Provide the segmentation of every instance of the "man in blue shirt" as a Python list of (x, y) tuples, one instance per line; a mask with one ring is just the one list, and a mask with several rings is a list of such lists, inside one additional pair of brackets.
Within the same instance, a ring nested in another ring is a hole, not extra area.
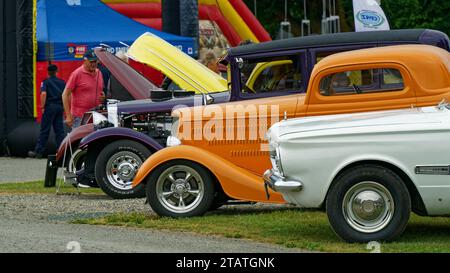
[(47, 68), (49, 77), (41, 83), (41, 108), (43, 114), (41, 124), (40, 134), (34, 151), (29, 151), (27, 156), (32, 157), (41, 158), (45, 150), (52, 125), (55, 135), (57, 148), (59, 147), (65, 136), (64, 130), (63, 117), (64, 111), (62, 101), (62, 94), (65, 88), (65, 81), (57, 77), (56, 78), (57, 66), (51, 63)]

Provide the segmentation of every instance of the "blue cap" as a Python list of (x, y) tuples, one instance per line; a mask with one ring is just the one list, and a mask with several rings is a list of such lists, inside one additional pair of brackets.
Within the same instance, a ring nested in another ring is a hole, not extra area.
[(94, 51), (92, 50), (88, 50), (84, 55), (84, 59), (87, 60), (92, 61), (96, 61), (97, 59), (97, 57)]

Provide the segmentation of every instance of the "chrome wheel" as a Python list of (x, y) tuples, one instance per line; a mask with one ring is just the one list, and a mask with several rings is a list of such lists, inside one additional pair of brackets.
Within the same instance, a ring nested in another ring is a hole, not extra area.
[(190, 167), (182, 165), (176, 165), (171, 167), (170, 167), (161, 173), (156, 183), (156, 194), (159, 202), (168, 210), (175, 213), (185, 213), (194, 210), (199, 205), (203, 198), (204, 194), (204, 181), (197, 171)]
[(344, 197), (342, 207), (344, 217), (348, 224), (354, 229), (360, 232), (367, 233), (374, 233), (381, 230), (389, 224), (393, 217), (394, 211), (394, 200), (388, 189), (387, 189), (381, 184), (369, 181), (365, 181), (355, 185), (348, 190)]
[(85, 150), (77, 149), (70, 158), (68, 165), (68, 171), (71, 173), (75, 173), (76, 171), (84, 169), (84, 162), (86, 157), (87, 151), (88, 150)]
[(138, 155), (134, 153), (126, 151), (115, 153), (107, 162), (106, 167), (106, 172), (107, 178), (111, 185), (119, 189), (124, 190), (128, 190), (132, 189), (132, 181), (136, 174), (139, 168), (142, 164), (142, 161)]

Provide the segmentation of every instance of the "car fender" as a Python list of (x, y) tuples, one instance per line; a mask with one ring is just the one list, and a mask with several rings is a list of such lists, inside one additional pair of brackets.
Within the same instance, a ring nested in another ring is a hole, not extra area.
[(81, 139), (82, 139), (91, 133), (94, 132), (94, 124), (90, 123), (76, 128), (66, 136), (60, 145), (57, 152), (56, 158), (58, 162), (62, 160), (65, 153), (65, 149), (70, 146), (81, 141)]
[(93, 143), (97, 143), (98, 141), (103, 140), (110, 138), (114, 138), (115, 139), (119, 138), (128, 139), (134, 140), (152, 148), (157, 151), (165, 148), (155, 140), (147, 135), (136, 131), (129, 128), (119, 127), (113, 127), (109, 128), (106, 128), (98, 130), (88, 135), (81, 140), (79, 148), (86, 149), (89, 145)]
[(263, 201), (277, 203), (285, 203), (282, 195), (269, 189), (270, 193), (270, 198), (268, 201), (264, 188), (264, 183), (261, 175), (257, 175), (230, 162), (215, 154), (197, 147), (184, 145), (169, 147), (157, 152), (147, 159), (140, 168), (133, 181), (133, 188), (142, 183), (146, 183), (146, 179), (151, 173), (157, 167), (166, 162), (178, 159), (187, 160), (197, 163), (207, 168), (217, 179), (225, 193), (230, 197), (241, 200), (254, 201)]

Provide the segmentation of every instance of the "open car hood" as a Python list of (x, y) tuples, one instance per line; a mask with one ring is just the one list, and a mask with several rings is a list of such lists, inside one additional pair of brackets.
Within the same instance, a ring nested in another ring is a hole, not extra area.
[(134, 60), (148, 65), (155, 69), (160, 71), (171, 79), (182, 89), (188, 91), (193, 91), (197, 93), (218, 92), (228, 91), (227, 82), (226, 80), (180, 50), (158, 37), (150, 33), (145, 33), (138, 38), (131, 46), (128, 51), (128, 57)]
[(161, 89), (148, 80), (138, 72), (129, 65), (103, 48), (95, 48), (95, 52), (99, 59), (102, 63), (111, 73), (123, 86), (130, 94), (134, 99), (147, 99), (150, 97), (151, 91), (157, 90), (161, 90)]

